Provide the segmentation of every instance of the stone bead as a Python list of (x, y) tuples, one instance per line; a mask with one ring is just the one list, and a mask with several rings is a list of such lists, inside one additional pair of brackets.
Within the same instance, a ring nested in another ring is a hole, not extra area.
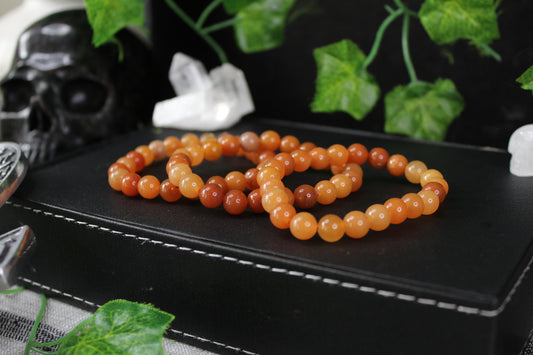
[(182, 143), (181, 142), (177, 137), (173, 136), (168, 136), (170, 137), (166, 137), (163, 141), (163, 145), (164, 144), (166, 149), (167, 155), (168, 156), (172, 155), (173, 152), (177, 149), (183, 147)]
[(336, 189), (334, 184), (328, 180), (324, 180), (319, 182), (315, 185), (315, 189), (317, 193), (317, 202), (323, 205), (328, 205), (332, 203), (336, 200)]
[(272, 151), (263, 151), (259, 153), (259, 163), (261, 163), (274, 158), (276, 154)]
[(324, 241), (331, 242), (335, 242), (339, 240), (343, 237), (345, 230), (344, 224), (342, 219), (336, 215), (329, 214), (324, 216), (319, 220), (317, 230), (319, 235)]
[(227, 133), (220, 136), (219, 135), (218, 142), (221, 144), (222, 148), (222, 154), (229, 157), (234, 156), (239, 152), (240, 146), (240, 139), (235, 136), (228, 133)]
[(340, 144), (335, 144), (330, 146), (327, 150), (329, 159), (331, 165), (343, 165), (347, 163), (349, 158), (349, 153), (347, 149), (347, 148)]
[(193, 144), (189, 145), (185, 148), (191, 160), (191, 166), (197, 166), (201, 164), (203, 162), (204, 158), (204, 151), (203, 146), (196, 144)]
[(284, 190), (288, 198), (288, 204), (293, 205), (294, 205), (294, 195), (292, 191), (287, 187), (285, 187)]
[(414, 161), (412, 161), (406, 166), (405, 171), (405, 176), (408, 181), (412, 183), (416, 184), (420, 182), (420, 174), (427, 170), (427, 166), (422, 162), (417, 160)]
[(281, 139), (278, 133), (272, 130), (267, 130), (260, 135), (261, 144), (260, 147), (261, 150), (274, 151), (278, 149), (280, 147)]
[(273, 179), (271, 180), (265, 181), (265, 182), (261, 184), (259, 188), (260, 188), (261, 194), (265, 194), (268, 190), (273, 189), (285, 189), (285, 187), (282, 181), (281, 180), (277, 180)]
[(179, 153), (178, 154), (172, 155), (169, 159), (166, 165), (166, 169), (167, 175), (169, 175), (171, 168), (177, 164), (184, 164), (188, 166), (190, 166), (190, 159), (185, 154)]
[(154, 154), (152, 150), (146, 145), (141, 145), (137, 147), (134, 150), (142, 154), (145, 160), (145, 166), (147, 166), (151, 165), (154, 159)]
[(177, 151), (181, 149), (181, 148), (176, 149), (169, 159), (169, 161), (175, 161), (175, 160), (186, 164), (190, 166), (191, 166), (191, 159), (188, 152), (184, 149), (183, 151)]
[(359, 164), (353, 163), (349, 163), (345, 165), (345, 167), (344, 171), (351, 171), (355, 172), (360, 175), (362, 177), (364, 173), (363, 170)]
[(200, 136), (200, 140), (201, 144), (204, 144), (211, 141), (217, 141), (217, 137), (212, 133), (206, 132), (208, 133), (204, 133)]
[(336, 198), (344, 198), (350, 195), (352, 186), (352, 179), (347, 176), (343, 174), (338, 174), (329, 179), (331, 183), (332, 182), (335, 187), (336, 194)]
[(246, 171), (244, 175), (246, 182), (246, 187), (251, 191), (255, 190), (255, 189), (259, 188), (259, 185), (257, 181), (257, 177), (259, 170), (256, 168), (251, 168)]
[(309, 153), (311, 156), (311, 168), (315, 169), (316, 170), (323, 170), (328, 169), (330, 165), (327, 150), (321, 147), (314, 147)]
[(353, 163), (355, 163), (359, 165), (362, 165), (367, 161), (368, 157), (368, 152), (367, 148), (363, 145), (358, 143), (354, 143), (348, 147), (349, 157), (348, 162)]
[(300, 212), (295, 215), (292, 219), (290, 225), (290, 230), (292, 235), (296, 238), (300, 240), (307, 240), (313, 237), (316, 233), (318, 224), (314, 216), (307, 212)]
[(236, 190), (229, 190), (224, 197), (223, 207), (229, 214), (234, 215), (239, 215), (243, 213), (246, 209), (247, 205), (247, 197), (242, 191)]
[(202, 205), (208, 208), (215, 208), (219, 206), (223, 203), (224, 197), (225, 195), (221, 186), (214, 183), (205, 184), (199, 192), (199, 199)]
[(314, 148), (316, 147), (316, 144), (315, 144), (311, 142), (305, 142), (301, 144), (298, 149), (303, 150), (309, 152)]
[(404, 201), (398, 198), (391, 198), (384, 203), (384, 205), (390, 213), (391, 217), (390, 224), (399, 224), (405, 221), (407, 218), (408, 211), (407, 210), (407, 206)]
[(295, 136), (291, 135), (287, 135), (282, 138), (280, 142), (280, 151), (283, 152), (289, 153), (299, 148), (300, 144), (300, 141)]
[(135, 173), (128, 173), (123, 177), (122, 182), (122, 193), (128, 196), (132, 197), (137, 195), (138, 191), (137, 186), (140, 179), (139, 175)]
[[(431, 182), (435, 182), (441, 184), (445, 190), (446, 194), (446, 196), (449, 192), (449, 186), (447, 182), (444, 178), (439, 178), (435, 177), (437, 178), (433, 178), (427, 183)], [(425, 185), (422, 186), (425, 187)]]
[(146, 175), (141, 178), (138, 183), (138, 189), (139, 193), (143, 198), (148, 199), (152, 199), (156, 198), (159, 194), (160, 188), (160, 183), (158, 179), (154, 176), (150, 175)]
[(185, 176), (192, 173), (191, 169), (187, 164), (183, 163), (175, 163), (170, 169), (168, 175), (168, 177), (171, 183), (176, 186), (179, 186), (181, 179)]
[(178, 187), (172, 184), (168, 178), (161, 183), (160, 187), (160, 191), (159, 193), (162, 199), (168, 202), (174, 202), (180, 199), (181, 195), (181, 193)]
[(343, 174), (349, 178), (350, 178), (351, 182), (351, 192), (354, 192), (360, 189), (362, 185), (363, 181), (362, 175), (361, 175), (354, 171), (348, 170), (350, 171), (345, 171)]
[(310, 185), (305, 184), (297, 187), (294, 191), (294, 202), (296, 206), (302, 209), (306, 210), (312, 208), (316, 203), (318, 195), (314, 187)]
[(415, 193), (407, 193), (402, 197), (402, 201), (406, 204), (407, 210), (407, 218), (412, 219), (417, 218), (421, 216), (424, 209), (424, 203), (421, 197)]
[(423, 186), (423, 190), (428, 190), (432, 191), (436, 194), (439, 199), (439, 204), (443, 202), (445, 199), (446, 195), (446, 191), (443, 185), (437, 182), (431, 182), (428, 183)]
[(294, 171), (299, 172), (303, 172), (307, 170), (311, 165), (311, 163), (312, 159), (310, 154), (302, 150), (295, 150), (290, 153), (292, 158), (293, 158), (295, 164), (294, 167)]
[(261, 142), (261, 141), (259, 137), (256, 133), (252, 132), (245, 132), (240, 135), (240, 144), (242, 148), (245, 152), (251, 152), (256, 151), (260, 148)]
[(208, 161), (215, 161), (219, 159), (222, 155), (222, 147), (219, 142), (215, 140), (216, 141), (208, 141), (204, 143), (203, 144), (204, 155), (204, 159)]
[(370, 224), (368, 218), (366, 214), (360, 211), (352, 211), (345, 215), (343, 221), (346, 235), (352, 238), (357, 239), (364, 237), (368, 232), (370, 228)]
[(388, 209), (384, 205), (378, 204), (374, 204), (369, 207), (365, 212), (369, 220), (370, 229), (376, 231), (381, 231), (386, 229), (390, 224), (391, 219), (391, 215)]
[(115, 162), (120, 163), (126, 166), (129, 172), (136, 172), (136, 166), (135, 162), (132, 158), (128, 158), (124, 156), (120, 158)]
[(193, 133), (185, 133), (181, 138), (181, 142), (184, 147), (195, 144), (197, 145), (201, 145), (201, 142), (197, 135)]
[(257, 175), (257, 181), (259, 185), (261, 185), (265, 182), (269, 180), (281, 180), (283, 176), (281, 174), (276, 168), (272, 167), (266, 167), (264, 168), (259, 170), (258, 174)]
[(274, 168), (279, 171), (281, 177), (285, 177), (285, 166), (282, 162), (278, 160), (273, 157), (262, 162), (257, 166), (258, 170), (261, 170), (268, 167)]
[(397, 177), (402, 176), (404, 175), (406, 166), (408, 165), (408, 161), (406, 157), (400, 154), (395, 154), (390, 157), (387, 163), (387, 169), (390, 174)]
[(276, 228), (281, 229), (287, 229), (290, 227), (290, 223), (292, 219), (296, 214), (295, 208), (289, 203), (284, 203), (286, 204), (281, 204), (276, 207), (271, 211), (270, 215), (270, 219), (272, 223)]
[(122, 163), (113, 163), (108, 169), (107, 173), (108, 177), (115, 171), (119, 169), (123, 169), (129, 172), (129, 170), (127, 166)]
[(439, 206), (439, 199), (437, 195), (432, 191), (428, 190), (423, 190), (418, 192), (418, 195), (422, 198), (424, 205), (424, 209), (422, 213), (424, 215), (430, 215), (437, 211), (437, 210)]
[(386, 166), (389, 159), (389, 155), (387, 151), (381, 147), (377, 147), (372, 149), (369, 153), (368, 158), (368, 164), (375, 169), (381, 169), (385, 167)]
[(247, 183), (245, 176), (241, 172), (237, 171), (232, 171), (226, 175), (225, 180), (228, 186), (229, 191), (230, 190), (238, 190), (243, 191), (246, 189)]
[(153, 140), (149, 145), (148, 144), (149, 148), (153, 153), (153, 160), (158, 161), (165, 159), (167, 153), (166, 148), (162, 140)]
[(261, 213), (265, 212), (265, 211), (262, 205), (262, 197), (259, 189), (255, 189), (249, 193), (247, 198), (248, 202), (248, 206), (252, 212), (257, 213)]
[(294, 160), (290, 154), (291, 153), (287, 153), (283, 152), (282, 153), (278, 153), (274, 158), (274, 159), (279, 161), (283, 164), (284, 168), (284, 176), (287, 176), (293, 173), (295, 164)]
[(122, 168), (116, 168), (116, 169), (112, 171), (108, 177), (108, 182), (111, 188), (117, 191), (122, 191), (122, 181), (124, 177), (125, 176), (130, 173), (128, 169)]
[(206, 182), (206, 184), (210, 184), (213, 183), (219, 185), (222, 189), (224, 196), (229, 190), (226, 180), (224, 178), (220, 176), (211, 176)]
[(425, 186), (428, 183), (432, 181), (436, 178), (443, 178), (443, 176), (441, 172), (435, 169), (429, 169), (420, 174), (420, 182), (421, 186)]
[(140, 153), (136, 151), (131, 151), (127, 153), (126, 158), (129, 158), (133, 160), (135, 164), (135, 172), (138, 172), (142, 170), (145, 166), (145, 161), (144, 156)]
[(287, 204), (289, 201), (287, 195), (283, 189), (274, 188), (267, 191), (263, 194), (262, 192), (262, 203), (263, 207), (266, 211), (270, 213), (274, 208), (281, 204)]
[(205, 185), (201, 177), (196, 174), (191, 173), (182, 177), (179, 184), (179, 188), (183, 196), (184, 196), (190, 199), (194, 199), (198, 198), (200, 189)]

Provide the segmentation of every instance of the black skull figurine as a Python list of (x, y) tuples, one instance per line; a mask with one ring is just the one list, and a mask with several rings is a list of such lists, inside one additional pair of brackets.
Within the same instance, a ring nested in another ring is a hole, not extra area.
[(124, 51), (124, 60), (119, 62), (118, 47), (114, 44), (107, 44), (98, 48), (91, 46), (92, 30), (89, 26), (85, 11), (74, 10), (57, 13), (43, 19), (32, 25), (20, 36), (16, 54), (10, 71), (0, 84), (3, 95), (3, 106), (0, 112), (0, 140), (18, 141), (32, 165), (50, 160), (58, 153), (68, 151), (92, 142), (137, 128), (140, 124), (149, 122), (154, 103), (150, 86), (151, 75), (150, 52), (145, 43), (129, 31), (121, 31), (117, 36)]

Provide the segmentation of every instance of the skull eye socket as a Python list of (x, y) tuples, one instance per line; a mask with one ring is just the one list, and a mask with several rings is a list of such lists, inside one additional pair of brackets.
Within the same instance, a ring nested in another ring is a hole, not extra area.
[(71, 112), (80, 113), (92, 113), (100, 111), (106, 102), (107, 94), (106, 88), (100, 83), (88, 79), (78, 78), (68, 82), (61, 88), (61, 98), (65, 108)]
[(29, 106), (31, 97), (34, 95), (34, 89), (31, 83), (27, 81), (20, 79), (12, 79), (2, 84), (2, 91), (4, 98), (3, 111), (8, 112), (16, 112), (20, 111)]

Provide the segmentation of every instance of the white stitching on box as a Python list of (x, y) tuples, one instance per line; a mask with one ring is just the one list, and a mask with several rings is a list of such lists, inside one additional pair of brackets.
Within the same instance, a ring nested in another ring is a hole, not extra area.
[[(411, 302), (416, 302), (423, 305), (435, 307), (442, 309), (451, 310), (461, 313), (483, 316), (484, 317), (495, 317), (502, 313), (505, 308), (529, 271), (533, 262), (533, 257), (529, 262), (500, 306), (494, 310), (485, 310), (473, 307), (458, 305), (427, 298), (419, 298), (413, 295), (402, 294), (387, 290), (380, 290), (373, 287), (365, 286), (361, 286), (353, 283), (334, 280), (317, 275), (306, 274), (300, 271), (289, 270), (251, 262), (233, 257), (215, 254), (167, 243), (163, 243), (160, 241), (125, 233), (118, 231), (112, 231), (113, 234), (131, 238), (144, 242), (160, 245), (178, 250), (215, 258), (221, 258), (221, 260), (247, 265), (270, 272), (286, 274), (315, 281), (320, 281), (326, 284), (341, 287), (345, 289), (357, 290), (368, 293), (372, 293), (385, 297), (393, 297), (399, 300)], [(77, 220), (49, 212), (36, 209), (7, 201), (5, 205), (10, 205), (17, 208), (22, 208), (37, 213), (42, 213), (47, 216), (52, 216), (70, 223), (74, 223), (79, 225), (83, 225), (87, 228), (95, 228), (109, 233), (110, 229), (100, 226)], [(52, 288), (52, 291), (62, 293)], [(47, 287), (42, 284), (43, 288)]]

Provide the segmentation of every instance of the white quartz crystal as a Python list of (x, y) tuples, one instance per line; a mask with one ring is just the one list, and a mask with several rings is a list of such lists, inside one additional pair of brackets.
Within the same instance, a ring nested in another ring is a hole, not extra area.
[(178, 96), (170, 99), (159, 102), (155, 105), (153, 116), (153, 126), (207, 131), (212, 130), (226, 129), (237, 123), (243, 116), (254, 111), (254, 104), (243, 72), (232, 65), (227, 63), (213, 69), (207, 74), (202, 63), (181, 53), (177, 53), (174, 57), (169, 74), (169, 78)]
[(533, 124), (529, 124), (519, 128), (511, 135), (508, 146), (508, 151), (512, 156), (510, 162), (510, 171), (513, 175), (520, 176), (533, 176)]

